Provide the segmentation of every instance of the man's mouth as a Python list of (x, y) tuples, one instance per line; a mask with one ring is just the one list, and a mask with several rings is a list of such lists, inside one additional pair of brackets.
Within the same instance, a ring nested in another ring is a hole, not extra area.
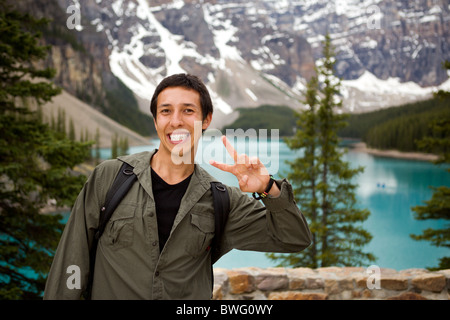
[(169, 141), (170, 140), (172, 143), (177, 144), (182, 143), (190, 137), (190, 133), (188, 132), (174, 132), (170, 134), (168, 134)]

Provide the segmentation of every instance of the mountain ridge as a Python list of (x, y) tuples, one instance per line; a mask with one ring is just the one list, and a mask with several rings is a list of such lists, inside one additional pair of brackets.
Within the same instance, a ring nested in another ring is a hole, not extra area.
[[(56, 83), (103, 113), (109, 107), (103, 105), (107, 90), (116, 90), (119, 80), (136, 96), (137, 106), (128, 106), (131, 112), (138, 110), (149, 116), (148, 102), (157, 84), (167, 75), (179, 72), (193, 73), (201, 77), (210, 90), (215, 106), (214, 127), (220, 128), (238, 118), (237, 108), (245, 107), (250, 108), (264, 104), (287, 105), (294, 109), (302, 108), (303, 91), (307, 80), (314, 74), (314, 64), (320, 57), (322, 39), (325, 32), (329, 32), (337, 52), (336, 70), (342, 81), (343, 112), (365, 112), (429, 98), (441, 86), (448, 86), (447, 75), (440, 65), (442, 59), (449, 59), (450, 21), (449, 6), (439, 0), (430, 1), (418, 0), (414, 2), (389, 0), (343, 1), (256, 0), (252, 1), (236, 0), (116, 0), (112, 1), (98, 0), (23, 0), (22, 7), (54, 19), (52, 25), (66, 30), (84, 50), (76, 50), (73, 44), (50, 41), (49, 34), (44, 34), (44, 39), (53, 46), (45, 65), (58, 69)], [(69, 29), (69, 22), (74, 13), (79, 13), (80, 22)], [(49, 9), (57, 6), (59, 11)]]

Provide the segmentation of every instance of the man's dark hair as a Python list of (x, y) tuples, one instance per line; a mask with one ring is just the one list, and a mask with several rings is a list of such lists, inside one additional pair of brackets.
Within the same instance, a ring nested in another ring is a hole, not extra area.
[(203, 120), (206, 118), (209, 113), (213, 114), (213, 106), (208, 90), (204, 84), (197, 76), (189, 74), (175, 74), (165, 78), (160, 82), (156, 88), (150, 103), (150, 110), (155, 120), (156, 120), (157, 99), (159, 94), (165, 89), (171, 87), (181, 87), (197, 91), (199, 93)]

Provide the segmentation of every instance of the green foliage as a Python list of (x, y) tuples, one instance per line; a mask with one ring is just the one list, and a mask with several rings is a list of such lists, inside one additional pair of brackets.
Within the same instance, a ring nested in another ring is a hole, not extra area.
[(368, 132), (365, 140), (369, 146), (376, 148), (387, 149), (396, 149), (402, 151), (418, 151), (418, 147), (416, 141), (433, 133), (429, 129), (430, 124), (439, 119), (446, 119), (450, 120), (450, 109), (447, 105), (447, 109), (441, 109), (414, 114), (410, 114), (390, 120), (371, 129)]
[(249, 129), (255, 129), (258, 133), (258, 130), (263, 129), (271, 130), (272, 129), (279, 129), (279, 136), (292, 136), (295, 123), (294, 110), (286, 106), (263, 105), (256, 108), (239, 108), (239, 118), (230, 125), (224, 127), (223, 130), (230, 129), (242, 129), (245, 131)]
[(51, 200), (55, 200), (58, 205), (71, 205), (85, 180), (85, 177), (70, 174), (70, 169), (85, 159), (89, 150), (89, 145), (75, 142), (60, 135), (61, 133), (50, 129), (48, 125), (43, 124), (40, 113), (31, 111), (27, 107), (28, 101), (38, 103), (48, 101), (61, 91), (48, 81), (39, 81), (38, 78), (51, 79), (53, 70), (36, 68), (34, 62), (44, 58), (48, 47), (38, 45), (40, 35), (36, 30), (47, 20), (41, 19), (37, 20), (29, 15), (13, 11), (0, 0), (0, 129), (2, 133), (0, 142), (0, 299), (39, 299), (44, 288), (46, 276), (63, 227), (60, 215), (42, 214), (41, 209)]
[(349, 126), (338, 131), (340, 137), (353, 138), (361, 139), (372, 147), (382, 149), (395, 149), (403, 151), (411, 151), (415, 152), (422, 151), (415, 142), (431, 134), (430, 126), (438, 119), (450, 119), (450, 97), (445, 96), (441, 98), (436, 97), (432, 99), (376, 111), (362, 114), (352, 114), (349, 118)]
[(128, 140), (128, 138), (119, 138), (118, 134), (116, 133), (112, 138), (112, 145), (111, 147), (112, 159), (114, 159), (120, 156), (128, 154), (129, 145)]
[[(432, 229), (430, 228), (423, 230), (422, 234), (418, 235), (410, 235), (415, 240), (422, 240), (429, 241), (433, 246), (440, 247), (450, 248), (450, 225), (448, 222), (450, 219), (450, 187), (444, 186), (432, 187), (433, 193), (431, 200), (424, 201), (425, 205), (416, 206), (411, 209), (415, 212), (415, 218), (419, 220), (438, 219), (446, 220), (448, 224), (442, 229)], [(430, 269), (450, 269), (450, 257), (442, 257), (438, 266)]]
[(143, 113), (138, 109), (136, 100), (132, 92), (117, 78), (118, 86), (113, 90), (106, 90), (106, 98), (107, 104), (101, 105), (103, 113), (112, 119), (144, 136), (156, 135), (156, 130), (154, 127), (152, 118), (150, 116)]
[[(427, 152), (431, 152), (440, 156), (435, 164), (450, 163), (450, 117), (446, 116), (435, 120), (430, 126), (430, 133), (422, 139), (417, 142), (419, 148)], [(433, 193), (431, 200), (425, 201), (425, 205), (412, 207), (412, 209), (415, 213), (415, 218), (419, 220), (437, 219), (441, 220), (450, 220), (450, 187), (446, 186), (432, 187)], [(448, 222), (444, 229), (437, 230), (429, 228), (423, 231), (422, 235), (411, 235), (412, 239), (429, 241), (433, 245), (437, 247), (443, 247), (450, 248), (450, 225)], [(441, 258), (438, 266), (430, 269), (450, 269), (450, 256)], [(437, 99), (444, 101), (449, 99), (449, 92), (437, 92)], [(450, 62), (446, 61), (444, 67), (450, 70)], [(450, 172), (449, 168), (446, 172)]]
[(334, 111), (342, 105), (339, 97), (340, 80), (334, 76), (333, 69), (336, 62), (329, 37), (327, 34), (324, 45), (323, 60), (318, 62), (317, 72), (318, 78), (313, 77), (308, 83), (304, 102), (309, 108), (296, 114), (297, 122), (297, 130), (295, 136), (286, 140), (287, 145), (294, 150), (302, 149), (303, 155), (293, 161), (288, 162), (291, 168), (288, 178), (293, 185), (295, 198), (307, 220), (313, 237), (313, 244), (301, 253), (293, 254), (269, 254), (270, 258), (280, 261), (281, 265), (299, 267), (352, 266), (375, 260), (372, 254), (363, 252), (362, 248), (372, 239), (371, 235), (361, 227), (361, 223), (367, 219), (370, 213), (367, 209), (358, 209), (355, 193), (356, 185), (352, 183), (353, 177), (361, 172), (362, 168), (351, 169), (349, 163), (342, 160), (343, 152), (339, 149), (338, 129), (345, 125), (345, 118)]

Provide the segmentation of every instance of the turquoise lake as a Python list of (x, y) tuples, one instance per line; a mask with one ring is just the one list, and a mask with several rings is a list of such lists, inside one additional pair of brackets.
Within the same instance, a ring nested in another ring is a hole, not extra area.
[[(352, 167), (362, 166), (366, 168), (354, 181), (360, 186), (357, 190), (358, 207), (367, 208), (371, 213), (370, 217), (363, 223), (363, 227), (372, 234), (373, 239), (365, 248), (365, 252), (370, 252), (377, 257), (375, 264), (383, 268), (390, 268), (398, 270), (413, 268), (421, 268), (437, 266), (439, 258), (450, 255), (448, 249), (435, 247), (424, 241), (414, 241), (409, 234), (420, 234), (424, 229), (429, 228), (440, 229), (445, 227), (445, 221), (420, 221), (415, 219), (411, 207), (422, 204), (431, 198), (432, 192), (429, 186), (450, 185), (449, 175), (444, 167), (425, 161), (407, 160), (373, 156), (365, 153), (355, 152), (350, 149), (345, 156), (345, 161), (350, 162)], [(255, 153), (268, 168), (269, 172), (279, 178), (284, 177), (290, 168), (284, 161), (294, 159), (299, 153), (292, 152), (283, 141), (268, 141), (249, 138), (232, 140), (237, 152)], [(204, 138), (198, 148), (196, 160), (199, 164), (219, 180), (229, 185), (237, 186), (237, 180), (233, 175), (221, 171), (209, 165), (208, 161), (211, 157), (218, 161), (231, 163), (231, 159), (227, 154), (219, 138)], [(218, 261), (214, 267), (229, 268), (235, 268), (252, 266), (264, 268), (276, 266), (276, 262), (268, 259), (264, 253), (233, 250)], [(131, 147), (128, 153), (135, 153), (152, 149), (159, 146), (159, 140), (155, 139), (150, 141), (151, 145), (147, 146)], [(102, 158), (108, 158), (111, 150), (103, 149), (101, 153)]]

